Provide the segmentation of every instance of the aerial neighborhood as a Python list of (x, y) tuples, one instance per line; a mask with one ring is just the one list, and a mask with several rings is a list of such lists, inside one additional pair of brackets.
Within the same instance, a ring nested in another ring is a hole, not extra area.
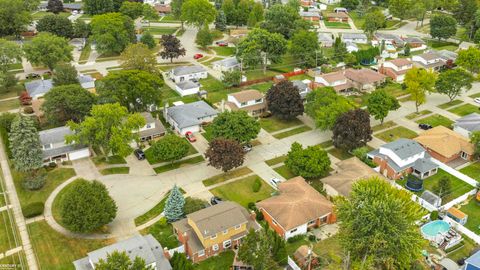
[(0, 269), (60, 270), (279, 270), (396, 270), (480, 270), (480, 3), (476, 0), (440, 1), (264, 0), (0, 0)]

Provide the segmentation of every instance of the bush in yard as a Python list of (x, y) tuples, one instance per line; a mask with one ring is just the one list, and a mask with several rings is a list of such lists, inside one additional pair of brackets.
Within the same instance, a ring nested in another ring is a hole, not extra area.
[(174, 162), (172, 161), (178, 160), (186, 156), (188, 152), (189, 148), (189, 143), (184, 139), (174, 134), (169, 134), (152, 145), (151, 150), (155, 158), (164, 161), (169, 161)]
[(68, 188), (60, 199), (60, 214), (62, 221), (66, 228), (74, 232), (79, 232), (84, 233), (91, 232), (109, 223), (115, 218), (117, 211), (117, 207), (115, 202), (110, 196), (104, 184), (95, 180), (91, 182), (83, 179), (78, 179), (70, 184), (67, 188)]
[(364, 146), (365, 147), (360, 147), (353, 150), (352, 153), (352, 154), (358, 158), (363, 162), (369, 166), (373, 168), (377, 166), (374, 162), (367, 157), (367, 153), (370, 151), (368, 147)]
[(33, 202), (35, 203), (31, 203), (22, 208), (22, 212), (25, 218), (29, 218), (34, 217), (40, 215), (42, 215), (44, 210), (44, 203), (42, 202)]
[(185, 204), (185, 200), (182, 194), (179, 189), (175, 184), (171, 191), (167, 200), (164, 209), (164, 214), (168, 221), (171, 222), (176, 221), (180, 219), (184, 216), (184, 213), (183, 208)]
[(438, 211), (432, 211), (430, 215), (430, 220), (431, 220), (433, 221), (438, 219), (439, 215)]
[(252, 189), (254, 193), (255, 191), (255, 193), (259, 191), (262, 185), (261, 180), (258, 178), (256, 178), (252, 185)]
[(251, 210), (255, 210), (256, 208), (255, 203), (253, 202), (249, 202), (247, 206), (247, 208)]
[(173, 270), (192, 270), (194, 269), (191, 261), (187, 259), (186, 255), (183, 253), (181, 253), (175, 252), (171, 259), (170, 258), (170, 263), (172, 267)]
[(34, 113), (34, 111), (32, 107), (28, 106), (23, 109), (23, 110), (25, 114), (30, 114)]
[(288, 238), (287, 242), (290, 243), (294, 243), (298, 241), (303, 240), (305, 238), (305, 234), (299, 234), (301, 235), (296, 235), (290, 238)]
[(296, 142), (292, 144), (292, 145), (290, 150), (287, 155), (287, 159), (285, 160), (285, 164), (295, 175), (299, 175), (305, 178), (316, 178), (321, 176), (325, 176), (328, 172), (330, 168), (331, 163), (326, 151), (319, 146), (310, 146), (304, 149), (300, 143)]
[(31, 190), (31, 191), (40, 189), (45, 185), (46, 179), (46, 175), (43, 171), (42, 173), (37, 173), (34, 175), (30, 175), (25, 178), (22, 183), (22, 186), (27, 190)]
[(263, 212), (262, 212), (257, 209), (255, 212), (256, 216), (257, 217), (255, 217), (258, 222), (263, 221), (264, 219), (264, 217)]
[(185, 203), (183, 209), (184, 215), (186, 215), (197, 211), (205, 208), (208, 206), (208, 202), (198, 198), (188, 197), (186, 198), (185, 199)]

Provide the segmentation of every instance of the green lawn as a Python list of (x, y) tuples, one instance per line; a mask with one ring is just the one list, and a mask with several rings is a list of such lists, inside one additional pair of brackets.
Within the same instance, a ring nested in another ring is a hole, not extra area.
[(160, 173), (176, 169), (189, 165), (199, 163), (205, 160), (204, 159), (202, 156), (197, 156), (195, 157), (176, 162), (165, 165), (158, 167), (154, 168), (154, 170), (157, 174)]
[(468, 96), (473, 99), (474, 98), (479, 98), (480, 97), (480, 93), (475, 94)]
[(449, 110), (451, 112), (460, 116), (464, 116), (470, 114), (474, 112), (479, 112), (479, 107), (471, 104), (464, 104)]
[(127, 164), (126, 160), (122, 157), (117, 155), (112, 155), (114, 156), (109, 156), (108, 159), (104, 156), (97, 156), (92, 158), (92, 160), (96, 166), (112, 165), (121, 164)]
[(378, 125), (372, 127), (372, 131), (375, 132), (379, 131), (396, 126), (397, 124), (395, 122), (391, 121), (387, 121), (382, 124), (378, 124)]
[(23, 66), (21, 62), (17, 62), (19, 63), (9, 64), (8, 67), (8, 71), (15, 70), (23, 70)]
[(354, 155), (352, 155), (346, 151), (333, 147), (334, 148), (332, 148), (326, 151), (335, 157), (341, 160), (344, 160), (349, 158), (353, 156)]
[(466, 227), (477, 234), (480, 235), (480, 203), (476, 201), (475, 197), (476, 196), (472, 197), (467, 205), (462, 205), (460, 209), (463, 212), (468, 215), (468, 219), (466, 225), (465, 223), (465, 227)]
[(231, 268), (235, 255), (235, 254), (232, 250), (228, 250), (226, 251), (221, 253), (217, 256), (211, 257), (199, 263), (194, 265), (194, 269), (197, 270), (227, 270)]
[[(233, 201), (238, 203), (246, 208), (250, 202), (257, 202), (267, 198), (271, 196), (274, 191), (267, 183), (262, 180), (256, 175), (253, 175), (218, 187), (210, 190), (211, 193), (225, 200)], [(262, 184), (260, 190), (257, 192), (253, 192), (252, 187), (256, 179), (260, 179)]]
[(463, 259), (470, 256), (472, 251), (476, 249), (478, 246), (474, 241), (462, 234), (463, 238), (463, 247), (453, 252), (449, 253), (447, 257), (451, 259), (456, 262), (457, 261), (461, 259)]
[(480, 181), (480, 162), (476, 162), (474, 163), (473, 163), (468, 166), (461, 169), (460, 172), (477, 180), (478, 181)]
[(275, 171), (287, 180), (297, 176), (292, 172), (290, 170), (286, 165), (283, 165), (273, 169), (275, 170)]
[(405, 96), (403, 95), (409, 94), (403, 89), (401, 84), (390, 82), (392, 83), (389, 83), (385, 86), (381, 89), (383, 89), (388, 93), (396, 97)]
[(108, 168), (100, 170), (100, 172), (102, 175), (119, 174), (128, 174), (130, 169), (129, 167), (114, 167), (112, 168)]
[[(14, 235), (14, 231), (12, 230), (12, 226), (16, 226), (13, 220), (9, 218), (9, 213), (13, 214), (10, 210), (0, 211), (0, 253), (2, 253), (6, 251), (17, 247), (17, 244), (15, 242)], [(18, 243), (19, 245), (22, 243)]]
[(427, 46), (428, 46), (437, 50), (445, 50), (456, 51), (458, 48), (458, 44), (451, 42), (435, 40), (426, 40)]
[(412, 120), (419, 117), (432, 113), (430, 110), (423, 110), (418, 112), (415, 112), (411, 113), (405, 116), (405, 118), (410, 119), (408, 120)]
[(81, 54), (79, 59), (79, 63), (86, 63), (89, 58), (91, 51), (91, 46), (90, 41), (88, 38), (84, 48), (82, 49)]
[(324, 21), (325, 25), (327, 28), (342, 29), (350, 29), (350, 25), (348, 23), (338, 22), (334, 22)]
[[(158, 203), (152, 208), (148, 211), (142, 215), (134, 219), (135, 225), (138, 226), (143, 224), (150, 220), (159, 215), (163, 212), (165, 205), (166, 201), (168, 198), (170, 192), (167, 192), (160, 202)], [(185, 191), (184, 190), (180, 188), (180, 190), (184, 195)]]
[(302, 121), (296, 118), (292, 120), (282, 120), (276, 117), (272, 116), (273, 117), (265, 118), (261, 118), (259, 121), (261, 128), (268, 132), (273, 132), (296, 126), (303, 125)]
[(17, 267), (21, 267), (22, 264), (25, 265), (26, 261), (25, 255), (23, 251), (21, 251), (11, 255), (0, 259), (0, 265), (17, 265)]
[(262, 83), (256, 84), (249, 86), (248, 85), (248, 89), (254, 89), (259, 91), (263, 93), (265, 93), (272, 87), (273, 83), (274, 82), (266, 82)]
[(273, 135), (275, 138), (280, 139), (295, 135), (301, 133), (312, 130), (309, 126), (305, 126), (305, 125), (290, 130)]
[(270, 78), (281, 73), (281, 72), (270, 70), (268, 68), (264, 74), (263, 70), (258, 70), (264, 67), (260, 67), (260, 66), (253, 70), (244, 70), (244, 74), (247, 78), (247, 80), (254, 80), (264, 78)]
[(163, 16), (161, 21), (158, 22), (180, 22), (179, 20), (175, 19), (173, 15), (169, 14), (168, 14), (164, 16)]
[(219, 102), (223, 99), (226, 99), (228, 93), (230, 93), (234, 91), (225, 88), (224, 84), (220, 81), (209, 75), (207, 79), (201, 79), (200, 82), (202, 86), (202, 88), (208, 92), (208, 94), (207, 98), (211, 103), (215, 103)]
[(270, 166), (276, 165), (277, 164), (282, 163), (286, 160), (287, 156), (285, 155), (283, 155), (272, 159), (266, 160), (265, 163)]
[(143, 30), (146, 31), (150, 32), (153, 35), (165, 35), (172, 34), (179, 28), (173, 27), (164, 27), (150, 26), (148, 27), (143, 27)]
[(388, 143), (388, 142), (392, 142), (400, 138), (403, 138), (412, 139), (418, 136), (419, 135), (415, 132), (402, 126), (399, 126), (392, 129), (379, 133), (375, 135), (374, 136)]
[(242, 168), (235, 169), (225, 173), (220, 174), (204, 180), (202, 182), (205, 186), (209, 186), (217, 184), (235, 178), (252, 173), (253, 171), (247, 167), (240, 167)]
[(456, 105), (458, 105), (464, 102), (461, 100), (455, 99), (455, 100), (444, 103), (437, 106), (438, 108), (445, 109), (452, 107)]
[(217, 55), (224, 56), (231, 56), (235, 54), (236, 52), (236, 48), (234, 47), (223, 47), (213, 46), (209, 48), (212, 49), (216, 52)]
[(321, 147), (323, 148), (321, 149), (326, 149), (331, 147), (333, 146), (333, 142), (332, 140), (328, 140), (328, 141), (323, 142), (318, 145)]
[(452, 128), (454, 121), (453, 121), (448, 118), (438, 114), (434, 114), (427, 117), (416, 120), (416, 123), (423, 123), (431, 125), (433, 127), (439, 126), (441, 125), (448, 128)]
[(0, 99), (2, 99), (16, 97), (24, 90), (24, 86), (20, 83), (15, 86), (1, 91), (0, 92)]
[(71, 262), (86, 256), (88, 252), (101, 248), (110, 244), (112, 244), (113, 240), (89, 240), (67, 237), (55, 231), (44, 221), (38, 221), (27, 225), (30, 237), (30, 239), (41, 269), (60, 269), (65, 270), (69, 269), (73, 270), (74, 266)]
[[(451, 186), (451, 193), (443, 196), (442, 201), (442, 205), (449, 202), (458, 197), (474, 189), (474, 187), (468, 184), (456, 177), (452, 175), (441, 169), (440, 168), (436, 174), (425, 179), (423, 183), (424, 189), (418, 192), (413, 192), (419, 196), (423, 193), (424, 190), (429, 190), (433, 192), (433, 189), (437, 184), (440, 179), (447, 176), (450, 180)], [(396, 182), (402, 186), (405, 186), (407, 179), (404, 179)]]
[(173, 226), (169, 223), (167, 223), (166, 218), (163, 218), (151, 226), (141, 231), (141, 234), (144, 235), (148, 234), (152, 234), (153, 237), (157, 239), (163, 248), (167, 248), (170, 249), (175, 248), (179, 246), (179, 242), (173, 231)]
[(362, 28), (365, 22), (364, 16), (360, 16), (357, 11), (352, 11), (348, 13), (350, 14), (349, 15), (353, 21), (356, 27), (360, 29)]
[(13, 100), (8, 100), (0, 101), (0, 112), (6, 112), (11, 110), (18, 109), (20, 106), (19, 100), (17, 99), (11, 99)]
[[(39, 11), (32, 14), (32, 19), (34, 20), (38, 20), (42, 18), (47, 15), (53, 15), (53, 13), (44, 11)], [(71, 14), (68, 12), (60, 12), (59, 15), (63, 17), (69, 17)]]

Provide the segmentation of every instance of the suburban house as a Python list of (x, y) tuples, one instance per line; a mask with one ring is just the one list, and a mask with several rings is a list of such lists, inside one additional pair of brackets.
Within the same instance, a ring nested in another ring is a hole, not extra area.
[(240, 64), (237, 59), (236, 57), (230, 57), (217, 61), (213, 62), (212, 65), (213, 69), (219, 71), (223, 72), (224, 71), (231, 71), (235, 69), (239, 69), (240, 68)]
[(465, 260), (465, 264), (462, 269), (463, 270), (479, 270), (480, 268), (480, 250), (478, 251)]
[(137, 257), (143, 259), (147, 267), (157, 270), (171, 270), (172, 268), (167, 257), (164, 255), (164, 250), (158, 241), (150, 234), (144, 236), (138, 235), (133, 237), (116, 243), (91, 252), (88, 252), (86, 257), (73, 262), (74, 266), (76, 270), (94, 270), (97, 263), (101, 260), (106, 260), (108, 255), (116, 251), (126, 253), (132, 261)]
[(385, 61), (381, 66), (379, 70), (379, 72), (389, 77), (394, 81), (400, 83), (404, 82), (406, 72), (411, 69), (413, 68), (413, 63), (410, 61), (404, 58), (398, 58), (389, 61)]
[(180, 66), (172, 69), (169, 73), (169, 77), (172, 81), (177, 82), (181, 82), (189, 80), (195, 80), (204, 79), (208, 77), (208, 73), (206, 69), (201, 66), (197, 66), (193, 65), (194, 66)]
[(436, 174), (439, 166), (431, 160), (431, 157), (425, 149), (420, 144), (413, 140), (402, 138), (383, 145), (378, 149), (369, 152), (367, 156), (371, 159), (378, 165), (379, 172), (385, 176), (391, 179), (397, 180), (408, 174), (412, 174), (421, 179), (424, 179), (431, 175)]
[[(69, 12), (76, 11), (78, 12), (82, 10), (83, 3), (82, 5), (81, 1), (80, 3), (76, 2), (78, 3), (63, 3), (63, 7), (65, 12)], [(43, 2), (39, 4), (38, 9), (40, 11), (47, 11), (47, 2)]]
[(338, 72), (333, 72), (319, 75), (315, 77), (315, 88), (320, 87), (332, 87), (334, 88), (336, 92), (346, 92), (352, 88), (353, 86), (350, 82), (345, 76), (343, 71), (336, 71)]
[(237, 110), (245, 111), (251, 116), (258, 116), (266, 111), (267, 104), (263, 94), (257, 90), (245, 90), (239, 92), (228, 94), (227, 98), (227, 102), (226, 104), (229, 109), (233, 111), (239, 111)]
[(386, 81), (386, 76), (370, 69), (363, 68), (361, 69), (355, 69), (349, 68), (344, 71), (345, 76), (351, 83), (354, 88), (361, 91), (368, 91), (373, 90), (380, 85)]
[[(49, 91), (54, 87), (52, 79), (39, 79), (25, 83), (25, 88), (30, 97), (34, 100), (41, 98)], [(88, 75), (79, 75), (78, 78), (80, 85), (85, 89), (91, 92), (95, 92), (95, 80), (92, 76)]]
[(230, 37), (237, 39), (242, 38), (248, 35), (248, 34), (250, 30), (246, 28), (240, 28), (238, 29), (230, 29)]
[(139, 129), (138, 134), (139, 132), (139, 137), (141, 141), (148, 141), (161, 136), (165, 135), (165, 128), (161, 122), (158, 118), (154, 118), (151, 113), (147, 112), (143, 112), (142, 114), (141, 112), (142, 117), (144, 118), (146, 122), (145, 126)]
[(154, 7), (154, 8), (158, 13), (162, 14), (166, 14), (171, 13), (172, 9), (170, 4), (156, 4)]
[(470, 138), (471, 134), (476, 131), (480, 131), (480, 114), (478, 113), (472, 113), (470, 114), (465, 116), (461, 118), (457, 119), (453, 125), (453, 130), (463, 136), (467, 138)]
[(341, 161), (337, 165), (337, 169), (328, 176), (321, 179), (324, 185), (326, 191), (328, 195), (332, 197), (339, 196), (349, 197), (352, 187), (355, 182), (359, 180), (366, 179), (373, 177), (377, 177), (383, 179), (383, 176), (367, 165), (356, 157), (354, 157)]
[(59, 163), (65, 161), (69, 161), (89, 157), (90, 153), (88, 146), (81, 145), (77, 144), (67, 144), (64, 136), (73, 134), (69, 127), (64, 126), (51, 129), (45, 130), (39, 132), (39, 137), (40, 143), (42, 147), (42, 155), (44, 164), (47, 165), (52, 162)]
[(349, 53), (357, 52), (359, 49), (356, 43), (355, 43), (348, 41), (349, 42), (345, 42), (345, 46), (347, 50), (348, 54)]
[[(346, 43), (349, 42), (362, 44), (366, 44), (368, 43), (368, 39), (366, 35), (362, 33), (342, 33), (341, 38), (342, 42)], [(338, 14), (343, 14), (341, 13), (340, 13)]]
[(258, 231), (261, 227), (255, 220), (254, 215), (250, 214), (245, 208), (234, 202), (229, 201), (225, 201), (195, 212), (187, 215), (187, 217), (171, 224), (178, 239), (184, 246), (185, 254), (195, 263), (216, 255), (227, 249), (236, 248), (241, 244), (241, 239), (246, 236), (251, 229)]
[(278, 195), (266, 199), (257, 203), (256, 204), (259, 210), (263, 213), (265, 221), (268, 222), (269, 226), (285, 239), (287, 239), (296, 235), (306, 234), (308, 229), (312, 227), (317, 227), (323, 224), (330, 224), (336, 221), (333, 204), (305, 181), (302, 177), (299, 176), (278, 184)]
[(328, 22), (341, 22), (348, 23), (349, 18), (348, 14), (343, 12), (339, 12), (339, 13), (334, 12), (332, 13), (327, 13), (326, 16), (325, 16)]
[(332, 47), (334, 43), (334, 39), (332, 38), (332, 34), (330, 33), (319, 33), (318, 36), (318, 40), (320, 44), (321, 47)]
[(335, 9), (334, 7), (334, 12), (337, 13), (342, 13), (340, 12), (344, 13), (348, 13), (348, 12), (347, 8), (340, 7), (336, 7)]
[(184, 80), (186, 81), (180, 81), (175, 83), (175, 90), (179, 95), (183, 97), (184, 96), (197, 94), (200, 90), (200, 83), (196, 82), (198, 81)]
[(302, 18), (303, 19), (309, 21), (319, 21), (320, 19), (320, 14), (318, 12), (312, 11), (300, 11), (299, 13)]
[(397, 47), (403, 47), (404, 43), (403, 39), (399, 36), (394, 34), (376, 32), (373, 36), (372, 40), (371, 42), (373, 46), (379, 46), (384, 42), (385, 44), (389, 44), (393, 45)]
[(86, 38), (72, 38), (68, 43), (76, 49), (80, 51), (85, 47), (86, 43)]
[(444, 67), (446, 65), (446, 61), (443, 59), (441, 55), (436, 52), (429, 52), (417, 55), (413, 55), (412, 58), (413, 63), (416, 67), (423, 68), (429, 70), (433, 70), (437, 71)]
[(341, 2), (340, 0), (320, 0), (320, 2), (328, 5), (337, 4)]
[(474, 145), (470, 143), (468, 139), (460, 135), (448, 128), (443, 126), (438, 126), (423, 132), (417, 137), (413, 139), (422, 145), (427, 151), (429, 155), (443, 163), (447, 163), (460, 158), (466, 160), (471, 160), (474, 153)]
[(299, 92), (300, 95), (303, 100), (306, 98), (307, 94), (311, 92), (312, 90), (310, 86), (312, 85), (312, 82), (310, 80), (306, 79), (304, 80), (296, 80), (292, 81), (292, 84), (296, 87), (298, 88)]
[(408, 44), (412, 49), (417, 50), (426, 49), (427, 47), (425, 41), (424, 42), (421, 38), (415, 37), (404, 37), (403, 40), (405, 45)]
[(200, 132), (202, 125), (211, 122), (217, 115), (219, 113), (204, 101), (198, 101), (192, 103), (184, 104), (182, 103), (178, 105), (172, 107), (164, 106), (164, 110), (163, 115), (165, 119), (172, 127), (176, 132), (182, 135), (189, 131), (193, 133)]

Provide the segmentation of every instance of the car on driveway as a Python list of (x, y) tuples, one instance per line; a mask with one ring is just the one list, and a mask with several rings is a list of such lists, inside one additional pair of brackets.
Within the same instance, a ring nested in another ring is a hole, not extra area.
[(217, 45), (221, 47), (225, 47), (228, 46), (228, 42), (224, 41), (217, 41), (216, 44)]
[(199, 59), (203, 57), (205, 55), (201, 54), (195, 54), (193, 58), (195, 59)]
[(30, 74), (26, 75), (26, 79), (31, 79), (40, 78), (40, 75), (36, 73), (28, 73)]
[(424, 130), (428, 130), (432, 128), (433, 127), (429, 124), (423, 123), (421, 123), (418, 125), (420, 129)]
[(185, 133), (185, 136), (189, 142), (196, 142), (196, 138), (192, 132), (190, 131), (189, 131)]
[(270, 179), (270, 183), (274, 186), (277, 187), (279, 183), (280, 184), (282, 181), (278, 178), (274, 177)]
[(480, 98), (474, 98), (474, 102), (475, 102), (479, 104), (480, 104)]
[(143, 150), (139, 149), (135, 149), (134, 152), (134, 154), (138, 160), (144, 160), (145, 158), (145, 152), (144, 154)]
[(212, 197), (210, 201), (211, 205), (215, 205), (221, 203), (223, 200), (220, 198), (216, 196), (215, 196), (213, 197)]

